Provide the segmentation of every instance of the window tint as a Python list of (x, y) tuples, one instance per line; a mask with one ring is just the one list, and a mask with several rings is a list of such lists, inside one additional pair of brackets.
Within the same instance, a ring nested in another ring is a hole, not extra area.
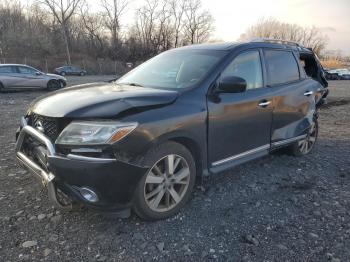
[(258, 88), (263, 86), (262, 73), (261, 63), (260, 58), (259, 51), (248, 51), (238, 55), (224, 71), (222, 74), (222, 77), (229, 76), (235, 76), (240, 77), (246, 80), (247, 84), (247, 89), (251, 89)]
[(290, 82), (295, 81), (299, 79), (299, 71), (297, 63), (292, 53), (292, 52), (285, 51), (265, 50), (265, 55), (268, 71), (269, 81), (269, 85), (273, 85)]
[(13, 68), (10, 66), (4, 66), (0, 67), (0, 73), (14, 73), (15, 69), (14, 71)]
[(33, 69), (28, 67), (18, 67), (19, 72), (22, 74), (35, 74), (36, 70)]

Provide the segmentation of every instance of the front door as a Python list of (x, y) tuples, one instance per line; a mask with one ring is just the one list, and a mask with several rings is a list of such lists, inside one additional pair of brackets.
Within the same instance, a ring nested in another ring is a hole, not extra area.
[(17, 66), (18, 73), (18, 77), (20, 80), (17, 84), (17, 86), (24, 87), (44, 87), (43, 84), (43, 83), (45, 80), (45, 76), (42, 74), (37, 74), (38, 71), (30, 67), (22, 66)]
[(239, 54), (232, 61), (221, 74), (220, 78), (227, 76), (236, 76), (245, 79), (247, 83), (247, 91), (240, 93), (224, 93), (208, 96), (209, 123), (208, 124), (208, 147), (209, 161), (212, 172), (216, 172), (231, 166), (261, 155), (267, 154), (270, 148), (270, 132), (272, 120), (272, 100), (270, 88), (266, 87), (264, 81), (263, 72), (264, 72), (261, 60), (262, 52), (258, 50), (249, 50)]

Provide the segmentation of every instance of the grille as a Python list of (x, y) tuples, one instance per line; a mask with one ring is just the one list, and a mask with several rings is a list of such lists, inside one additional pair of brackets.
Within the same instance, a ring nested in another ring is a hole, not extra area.
[(38, 127), (42, 127), (44, 131), (44, 134), (49, 137), (52, 141), (55, 141), (59, 133), (58, 121), (56, 118), (41, 116), (42, 115), (33, 114), (32, 117), (32, 126), (40, 130)]

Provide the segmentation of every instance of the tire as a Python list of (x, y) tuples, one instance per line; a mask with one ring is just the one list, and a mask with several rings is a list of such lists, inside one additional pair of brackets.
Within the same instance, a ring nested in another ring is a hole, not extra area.
[(312, 124), (312, 125), (308, 131), (307, 136), (305, 139), (298, 141), (294, 143), (287, 148), (288, 153), (289, 153), (295, 156), (302, 156), (310, 153), (314, 147), (316, 143), (318, 135), (318, 122), (316, 118), (315, 118)]
[(60, 73), (61, 76), (65, 76), (66, 74), (67, 73), (63, 71)]
[(50, 90), (56, 90), (61, 88), (61, 85), (59, 81), (55, 80), (50, 80), (47, 85), (47, 89)]
[[(185, 204), (188, 200), (195, 184), (196, 172), (196, 168), (194, 159), (189, 150), (179, 143), (169, 141), (164, 143), (149, 151), (145, 156), (143, 160), (143, 164), (151, 167), (147, 173), (141, 179), (135, 191), (133, 205), (134, 212), (140, 217), (144, 219), (153, 221), (167, 218), (177, 213)], [(170, 167), (175, 165), (175, 169)], [(172, 163), (172, 165), (166, 164), (167, 163)]]
[(3, 84), (0, 82), (0, 93), (3, 92), (4, 88)]
[(80, 76), (85, 76), (85, 74), (86, 73), (82, 72), (81, 71)]

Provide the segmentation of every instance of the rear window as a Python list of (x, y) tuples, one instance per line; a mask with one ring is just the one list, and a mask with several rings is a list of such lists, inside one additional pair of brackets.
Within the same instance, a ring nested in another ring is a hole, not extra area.
[(294, 81), (299, 80), (299, 71), (298, 66), (293, 53), (288, 51), (266, 50), (265, 53), (265, 57), (267, 65), (268, 71), (269, 85), (275, 85)]

